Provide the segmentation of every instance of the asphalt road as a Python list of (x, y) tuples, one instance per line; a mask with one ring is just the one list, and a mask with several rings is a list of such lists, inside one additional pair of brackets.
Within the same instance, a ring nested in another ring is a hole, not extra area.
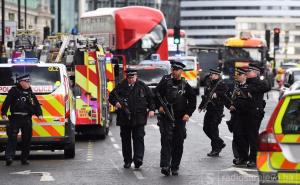
[[(211, 158), (206, 155), (210, 150), (210, 141), (205, 135), (202, 129), (204, 113), (195, 112), (187, 126), (188, 135), (184, 145), (184, 152), (178, 177), (173, 176), (167, 177), (160, 174), (159, 162), (160, 152), (160, 137), (159, 130), (156, 124), (156, 118), (149, 119), (146, 129), (145, 144), (146, 148), (145, 152), (144, 165), (136, 171), (133, 167), (129, 169), (124, 169), (123, 166), (119, 128), (114, 125), (111, 126), (109, 136), (104, 140), (94, 140), (87, 137), (77, 137), (76, 146), (76, 158), (67, 160), (63, 159), (63, 151), (32, 151), (29, 166), (22, 166), (18, 159), (9, 167), (5, 167), (4, 154), (0, 152), (0, 184), (11, 185), (20, 184), (24, 185), (49, 184), (82, 184), (91, 185), (102, 184), (106, 185), (111, 184), (124, 184), (166, 185), (171, 184), (180, 185), (184, 184), (191, 185), (244, 185), (258, 184), (258, 178), (256, 169), (236, 168), (232, 166), (232, 154), (231, 147), (232, 135), (228, 130), (225, 121), (229, 119), (229, 113), (225, 110), (225, 115), (219, 127), (221, 136), (227, 145), (218, 158)], [(265, 118), (262, 123), (261, 130), (266, 126), (267, 121), (277, 102), (278, 92), (272, 90), (269, 94), (267, 102)], [(201, 103), (199, 96), (197, 104)]]

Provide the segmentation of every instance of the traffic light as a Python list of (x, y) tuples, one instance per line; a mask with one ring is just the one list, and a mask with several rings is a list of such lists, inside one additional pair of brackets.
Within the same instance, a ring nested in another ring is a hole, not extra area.
[(180, 44), (180, 27), (178, 26), (174, 26), (174, 37), (173, 35), (174, 39), (174, 44)]
[(268, 50), (270, 47), (270, 30), (265, 30), (265, 38)]
[(279, 38), (280, 34), (280, 28), (274, 28), (273, 32), (274, 30), (274, 49), (279, 49), (280, 37)]

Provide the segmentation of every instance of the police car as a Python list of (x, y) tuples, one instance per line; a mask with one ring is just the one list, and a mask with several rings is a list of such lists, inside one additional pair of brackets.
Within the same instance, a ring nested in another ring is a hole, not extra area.
[(260, 184), (300, 184), (300, 111), (300, 90), (288, 92), (281, 98), (272, 114), (272, 115), (265, 130), (259, 135), (258, 142), (257, 165), (260, 177)]
[[(31, 149), (64, 150), (64, 156), (67, 158), (74, 158), (75, 154), (75, 112), (73, 106), (72, 92), (69, 86), (69, 81), (65, 65), (61, 64), (53, 64), (46, 63), (42, 64), (38, 63), (36, 58), (18, 58), (13, 60), (13, 63), (9, 64), (0, 64), (0, 110), (9, 90), (15, 83), (16, 76), (25, 73), (30, 74), (31, 82), (31, 87), (41, 105), (44, 119), (40, 120), (35, 116), (32, 117), (33, 122), (32, 131), (32, 136)], [(7, 121), (0, 119), (0, 152), (4, 150), (7, 142), (6, 127)]]

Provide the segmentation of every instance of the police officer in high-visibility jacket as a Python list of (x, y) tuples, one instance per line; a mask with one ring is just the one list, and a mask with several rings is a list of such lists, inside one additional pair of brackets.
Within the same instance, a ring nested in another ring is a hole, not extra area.
[(184, 78), (181, 77), (181, 75), (185, 66), (182, 62), (172, 61), (171, 64), (172, 69), (172, 73), (164, 76), (160, 82), (155, 90), (156, 96), (160, 96), (162, 100), (166, 103), (167, 107), (164, 107), (172, 113), (173, 111), (173, 116), (174, 122), (168, 117), (166, 111), (163, 106), (161, 101), (157, 101), (157, 106), (159, 110), (160, 116), (159, 123), (161, 135), (161, 160), (160, 158), (161, 173), (167, 176), (172, 172), (172, 175), (178, 175), (179, 166), (180, 164), (183, 152), (183, 144), (186, 137), (186, 130), (185, 126), (192, 114), (196, 108), (196, 95), (191, 87)]
[[(17, 84), (10, 89), (4, 102), (1, 111), (1, 115), (4, 120), (9, 120), (7, 127), (7, 131), (8, 141), (5, 154), (6, 164), (8, 166), (12, 164), (15, 154), (16, 147), (17, 143), (17, 137), (19, 130), (21, 130), (22, 136), (22, 145), (21, 164), (25, 165), (29, 165), (28, 159), (30, 150), (30, 146), (32, 134), (32, 115), (36, 115), (40, 119), (42, 119), (42, 110), (40, 105), (36, 97), (32, 91), (30, 85), (30, 78), (29, 74), (24, 74), (16, 77)], [(11, 116), (7, 117), (7, 112), (10, 107)]]

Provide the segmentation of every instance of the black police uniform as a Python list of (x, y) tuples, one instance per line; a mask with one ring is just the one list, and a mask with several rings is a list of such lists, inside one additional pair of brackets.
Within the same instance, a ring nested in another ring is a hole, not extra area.
[[(227, 122), (230, 132), (233, 132), (232, 149), (234, 157), (233, 164), (237, 164), (243, 161), (238, 162), (240, 159), (240, 157), (237, 143), (238, 141), (238, 137), (241, 131), (238, 118), (239, 118), (238, 114), (242, 114), (244, 113), (240, 110), (244, 110), (244, 106), (243, 102), (247, 102), (248, 95), (242, 91), (246, 88), (246, 80), (244, 84), (237, 81), (236, 80), (234, 88), (231, 93), (229, 98), (230, 100), (226, 106), (228, 109), (231, 106), (235, 107), (235, 110), (230, 110), (231, 115), (231, 119)], [(237, 72), (240, 74), (246, 74), (246, 71), (238, 67)]]
[[(205, 109), (207, 110), (205, 115), (204, 117), (204, 121), (203, 130), (207, 136), (211, 139), (211, 143), (212, 151), (206, 155), (213, 157), (218, 156), (221, 151), (225, 146), (225, 144), (223, 140), (219, 137), (219, 131), (218, 126), (221, 122), (223, 116), (224, 106), (226, 102), (225, 93), (226, 93), (228, 89), (225, 83), (224, 83), (222, 79), (217, 79), (219, 80), (208, 80), (204, 91), (204, 95), (202, 96), (202, 100), (198, 108), (202, 110)], [(221, 71), (214, 69), (210, 69), (210, 72), (216, 74), (220, 75)], [(215, 87), (215, 90), (216, 98), (212, 97), (208, 98), (212, 92), (211, 92)], [(206, 102), (209, 101), (206, 108), (205, 106)]]
[[(161, 153), (160, 166), (162, 169), (162, 174), (169, 175), (171, 169), (173, 175), (177, 175), (183, 152), (183, 144), (186, 137), (186, 122), (182, 120), (185, 114), (192, 116), (192, 114), (196, 108), (196, 97), (195, 93), (192, 88), (183, 77), (179, 80), (173, 78), (171, 74), (164, 76), (156, 88), (154, 92), (158, 92), (164, 101), (167, 102), (170, 111), (174, 113), (175, 123), (174, 123), (164, 114), (159, 113), (159, 124), (161, 136)], [(182, 69), (185, 67), (182, 63), (173, 61), (175, 62), (171, 62), (173, 68)], [(161, 104), (157, 99), (157, 107), (161, 107)]]
[[(264, 116), (264, 110), (266, 103), (264, 99), (264, 93), (270, 90), (269, 84), (264, 80), (260, 80), (258, 76), (254, 78), (247, 78), (245, 86), (242, 91), (249, 97), (240, 102), (240, 108), (236, 108), (242, 112), (238, 114), (238, 120), (240, 127), (237, 128), (239, 133), (238, 137), (237, 142), (240, 158), (244, 161), (248, 160), (249, 161), (247, 165), (250, 167), (254, 167), (256, 163), (257, 143), (257, 139), (260, 126), (262, 120)], [(250, 64), (249, 66), (249, 70), (255, 70), (260, 71), (260, 68), (258, 66)], [(248, 152), (250, 148), (250, 153)]]
[[(22, 136), (22, 151), (21, 158), (22, 164), (27, 162), (30, 150), (30, 144), (32, 136), (32, 115), (41, 116), (42, 112), (40, 105), (36, 97), (32, 92), (31, 88), (27, 89), (24, 89), (18, 84), (10, 89), (4, 102), (1, 111), (1, 115), (6, 115), (9, 108), (10, 108), (11, 115), (9, 117), (9, 124), (7, 125), (7, 129), (8, 141), (6, 150), (5, 157), (7, 161), (7, 165), (10, 165), (14, 157), (17, 144), (17, 137), (19, 130), (21, 130)], [(25, 80), (29, 80), (29, 75), (25, 75), (17, 78), (17, 81)]]
[[(137, 80), (134, 85), (130, 87), (128, 82), (125, 78), (124, 80), (120, 82), (114, 90), (110, 93), (109, 100), (110, 103), (115, 106), (118, 101), (115, 95), (115, 93), (127, 104), (130, 112), (130, 120), (123, 108), (117, 110), (117, 125), (120, 126), (120, 134), (122, 142), (122, 149), (124, 161), (124, 167), (128, 169), (133, 161), (138, 169), (142, 164), (144, 153), (144, 141), (145, 131), (144, 127), (147, 122), (147, 116), (148, 111), (155, 111), (155, 104), (153, 99), (153, 95), (148, 86), (144, 82)], [(126, 72), (128, 76), (136, 74), (136, 70), (127, 70)], [(132, 155), (131, 136), (133, 141), (133, 151), (134, 155), (132, 159)]]

